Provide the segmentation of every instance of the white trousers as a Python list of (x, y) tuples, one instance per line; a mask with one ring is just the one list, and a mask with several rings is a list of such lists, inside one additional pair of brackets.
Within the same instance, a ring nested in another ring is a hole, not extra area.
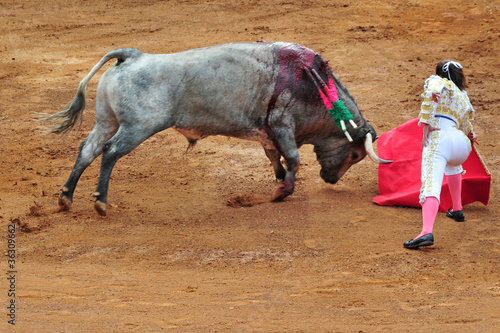
[(441, 189), (444, 175), (453, 175), (463, 173), (461, 165), (468, 157), (472, 148), (469, 140), (465, 134), (457, 128), (456, 124), (453, 120), (445, 118), (438, 118), (440, 130), (431, 132), (427, 146), (423, 150), (422, 155), (421, 178), (422, 185), (419, 198), (422, 205), (426, 197), (433, 196), (440, 200)]

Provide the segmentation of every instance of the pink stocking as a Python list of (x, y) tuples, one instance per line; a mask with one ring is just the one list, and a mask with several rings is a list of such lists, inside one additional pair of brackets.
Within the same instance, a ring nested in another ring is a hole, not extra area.
[(455, 175), (447, 175), (446, 178), (452, 199), (453, 205), (453, 211), (463, 210), (462, 209), (462, 202), (461, 198), (462, 184), (462, 176), (461, 174), (457, 174)]
[(422, 211), (423, 223), (422, 232), (415, 238), (418, 238), (433, 231), (433, 227), (438, 210), (439, 206), (439, 200), (435, 197), (427, 197), (425, 201), (422, 206)]

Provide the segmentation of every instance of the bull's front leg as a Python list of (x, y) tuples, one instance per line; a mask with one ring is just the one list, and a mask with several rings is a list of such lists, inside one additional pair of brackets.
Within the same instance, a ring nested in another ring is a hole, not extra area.
[[(271, 128), (272, 136), (274, 143), (280, 154), (285, 158), (286, 170), (283, 181), (279, 188), (276, 191), (272, 201), (275, 202), (283, 201), (288, 196), (294, 192), (295, 182), (295, 176), (300, 163), (299, 155), (294, 133), (294, 127), (290, 125), (290, 121), (280, 126), (275, 126)], [(282, 174), (282, 171), (278, 168), (278, 172)], [(277, 178), (279, 176), (277, 172)], [(276, 173), (276, 166), (275, 171)]]
[(289, 159), (285, 158), (286, 163), (287, 167), (285, 178), (280, 186), (276, 191), (274, 196), (272, 200), (274, 202), (278, 202), (283, 201), (286, 197), (290, 195), (294, 192), (295, 182), (295, 175), (298, 169), (299, 163), (298, 151), (297, 153), (297, 157)]
[(279, 182), (284, 180), (286, 175), (286, 171), (281, 162), (281, 154), (275, 149), (270, 149), (263, 145), (264, 150), (266, 155), (270, 161), (273, 167), (275, 174), (276, 178)]

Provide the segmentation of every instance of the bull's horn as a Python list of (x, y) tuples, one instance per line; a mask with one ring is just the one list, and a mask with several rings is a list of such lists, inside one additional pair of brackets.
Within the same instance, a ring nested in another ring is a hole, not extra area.
[(379, 158), (375, 152), (373, 148), (373, 144), (372, 137), (371, 133), (367, 133), (365, 137), (364, 146), (365, 144), (365, 149), (370, 158), (375, 162), (379, 164), (388, 164), (393, 162), (394, 161), (390, 161)]

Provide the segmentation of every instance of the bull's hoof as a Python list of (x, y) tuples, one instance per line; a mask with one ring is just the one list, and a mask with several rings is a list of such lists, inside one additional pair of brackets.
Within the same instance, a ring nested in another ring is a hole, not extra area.
[(294, 191), (294, 184), (289, 182), (285, 180), (282, 184), (276, 191), (274, 196), (272, 200), (272, 202), (280, 202), (284, 200), (287, 196), (291, 195)]
[(276, 193), (271, 201), (272, 202), (281, 202), (283, 201), (285, 197), (277, 193)]
[(282, 186), (281, 187), (277, 189), (273, 198), (271, 201), (274, 202), (281, 202), (285, 199), (284, 198), (288, 196), (290, 194), (285, 193)]
[(58, 203), (59, 207), (59, 211), (69, 211), (72, 205), (72, 200), (63, 193), (59, 195)]
[(99, 201), (95, 201), (94, 206), (95, 210), (97, 211), (99, 215), (104, 216), (106, 216), (107, 204), (103, 202)]

